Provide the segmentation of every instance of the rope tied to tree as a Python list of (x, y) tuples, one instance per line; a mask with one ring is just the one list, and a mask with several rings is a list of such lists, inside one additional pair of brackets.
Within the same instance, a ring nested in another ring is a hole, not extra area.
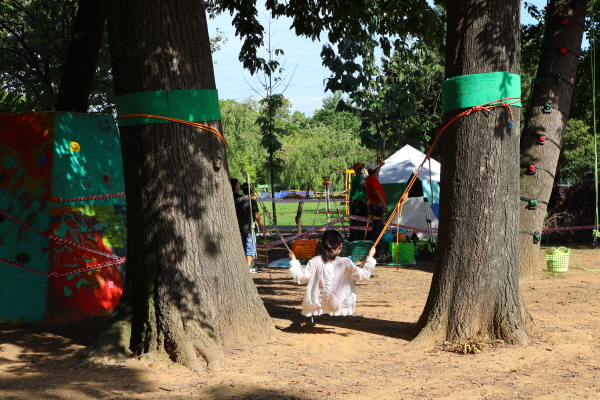
[[(412, 187), (416, 181), (425, 164), (431, 157), (432, 152), (444, 131), (456, 121), (464, 116), (468, 116), (478, 111), (484, 111), (491, 112), (493, 108), (501, 107), (508, 108), (511, 119), (511, 123), (508, 128), (512, 128), (514, 121), (514, 116), (510, 106), (521, 102), (521, 97), (507, 97), (479, 105), (475, 105), (453, 117), (449, 122), (444, 125), (434, 140), (432, 144), (426, 153), (425, 157), (411, 178), (406, 187), (398, 202), (384, 226), (381, 232), (374, 242), (373, 246), (377, 246), (383, 235), (386, 232), (390, 225), (392, 220), (397, 216), (401, 216), (403, 203), (405, 202)], [(511, 102), (506, 102), (506, 100), (514, 100)]]
[(181, 123), (201, 129), (212, 133), (216, 135), (226, 147), (228, 143), (222, 134), (215, 128), (195, 122), (191, 121), (187, 121), (175, 118), (154, 115), (148, 114), (126, 114), (124, 115), (117, 115), (116, 120), (127, 118), (141, 118), (139, 117), (158, 119)]

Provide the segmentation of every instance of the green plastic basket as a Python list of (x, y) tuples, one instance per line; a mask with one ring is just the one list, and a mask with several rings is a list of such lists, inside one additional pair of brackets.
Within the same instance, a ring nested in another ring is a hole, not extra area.
[(553, 272), (567, 272), (569, 260), (570, 250), (564, 247), (559, 247), (558, 249), (554, 248), (546, 251), (546, 257), (547, 267), (548, 271)]
[(374, 242), (369, 240), (363, 241), (357, 241), (351, 242), (351, 251), (352, 259), (354, 263), (359, 263), (363, 261), (366, 257), (368, 253)]
[(343, 245), (341, 252), (339, 254), (340, 257), (349, 257), (347, 256), (351, 255), (351, 243), (347, 241), (345, 241), (344, 240)]

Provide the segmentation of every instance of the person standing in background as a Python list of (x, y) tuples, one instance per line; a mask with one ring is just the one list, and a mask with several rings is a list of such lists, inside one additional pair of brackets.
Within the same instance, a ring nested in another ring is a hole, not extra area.
[[(366, 217), (368, 216), (367, 205), (367, 199), (365, 189), (365, 178), (364, 176), (366, 172), (364, 163), (357, 161), (352, 167), (355, 173), (355, 174), (352, 178), (350, 188), (350, 214), (357, 216)], [(351, 229), (350, 232), (350, 241), (361, 240), (365, 237), (365, 232), (361, 230)], [(367, 222), (352, 219), (352, 226), (365, 226)]]
[(374, 163), (369, 163), (367, 166), (367, 170), (369, 175), (365, 180), (365, 186), (367, 197), (367, 202), (369, 218), (373, 221), (371, 223), (372, 229), (368, 239), (374, 241), (379, 237), (384, 225), (383, 217), (389, 211), (386, 202), (386, 197), (381, 184), (378, 179), (380, 169), (385, 163), (382, 162), (379, 166)]
[(244, 196), (234, 194), (236, 213), (243, 245), (246, 257), (248, 269), (252, 274), (263, 269), (254, 265), (254, 259), (257, 254), (252, 226), (254, 221), (257, 222), (265, 238), (266, 233), (265, 228), (261, 220), (258, 207), (256, 200), (248, 197), (255, 192), (250, 189), (248, 184), (244, 183), (241, 187)]

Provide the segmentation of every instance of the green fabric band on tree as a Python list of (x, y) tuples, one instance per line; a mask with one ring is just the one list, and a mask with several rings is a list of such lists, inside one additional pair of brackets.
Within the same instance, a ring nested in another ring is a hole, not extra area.
[[(131, 93), (114, 97), (118, 115), (139, 114), (153, 115), (173, 118), (192, 122), (221, 120), (217, 89), (206, 89), (202, 90), (179, 90), (151, 91)], [(136, 117), (119, 119), (119, 126), (126, 126), (143, 124), (172, 123), (171, 121), (152, 118)]]
[[(470, 108), (478, 105), (482, 105), (502, 99), (520, 97), (521, 95), (521, 80), (519, 75), (505, 72), (499, 72), (465, 75), (449, 78), (442, 83), (443, 113), (464, 108)], [(522, 103), (518, 102), (511, 105), (520, 107)], [(505, 100), (505, 102), (511, 102), (518, 99)]]

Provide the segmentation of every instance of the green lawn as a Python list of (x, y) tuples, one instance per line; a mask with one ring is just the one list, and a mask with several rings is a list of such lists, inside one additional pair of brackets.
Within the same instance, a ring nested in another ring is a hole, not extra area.
[[(326, 205), (323, 200), (321, 203), (313, 202), (305, 202), (303, 207), (302, 222), (304, 230), (312, 229), (313, 225), (317, 227), (327, 223)], [(296, 226), (295, 220), (298, 208), (298, 203), (276, 203), (277, 226)], [(272, 204), (269, 200), (264, 202), (259, 202), (259, 207), (262, 221), (264, 225), (268, 226), (273, 225), (273, 221), (267, 216), (263, 210), (263, 206), (267, 208), (269, 215), (273, 215)], [(345, 214), (345, 206), (338, 200), (330, 203), (330, 211), (332, 212), (329, 216), (331, 221), (338, 218), (337, 209), (341, 214)], [(343, 224), (347, 225), (349, 220), (345, 219)], [(315, 214), (318, 208), (319, 213)]]

